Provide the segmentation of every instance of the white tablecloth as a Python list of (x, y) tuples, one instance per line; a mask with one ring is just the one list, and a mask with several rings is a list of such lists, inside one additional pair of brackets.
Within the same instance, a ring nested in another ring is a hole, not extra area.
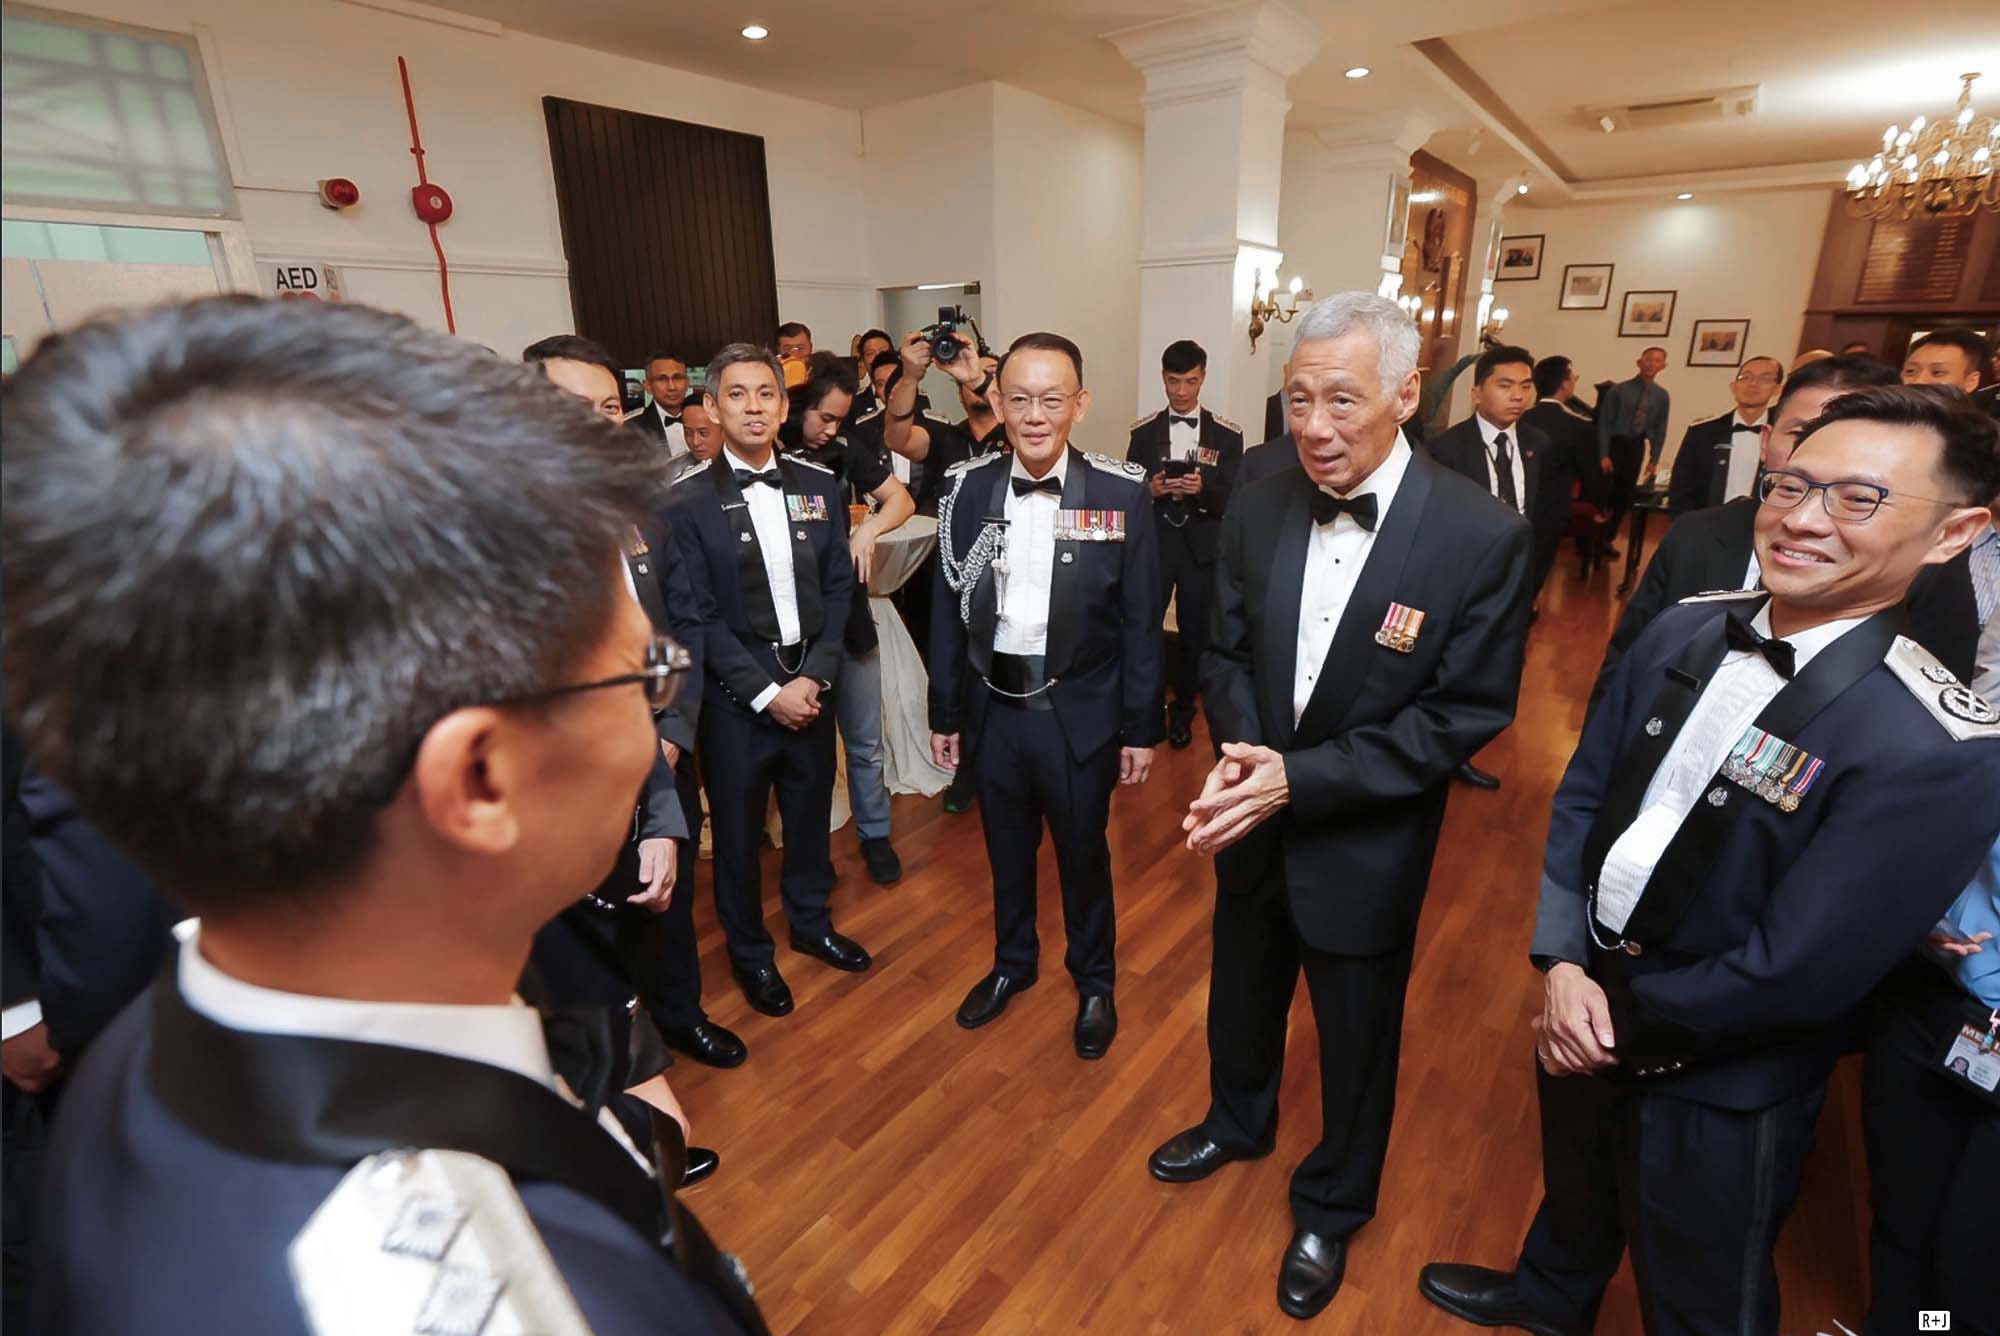
[(899, 612), (887, 597), (913, 578), (930, 579), (928, 563), (936, 544), (936, 519), (929, 516), (915, 516), (877, 541), (872, 578), (868, 585), (870, 608), (878, 632), (883, 697), (882, 724), (885, 780), (891, 793), (934, 795), (947, 786), (953, 776), (930, 761), (927, 672)]

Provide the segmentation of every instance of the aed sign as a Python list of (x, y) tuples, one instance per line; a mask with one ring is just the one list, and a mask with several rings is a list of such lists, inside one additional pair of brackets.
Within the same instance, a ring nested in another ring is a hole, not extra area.
[(320, 263), (281, 263), (261, 265), (266, 277), (267, 291), (278, 298), (336, 301), (344, 299), (339, 273), (332, 265)]

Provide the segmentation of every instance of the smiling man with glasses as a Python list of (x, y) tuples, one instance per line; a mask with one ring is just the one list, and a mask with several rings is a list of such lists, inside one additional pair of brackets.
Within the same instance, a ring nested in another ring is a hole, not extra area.
[(1718, 466), (1732, 444), (1753, 454), (1758, 450), (1767, 424), (1770, 405), (1778, 398), (1784, 379), (1784, 368), (1774, 357), (1758, 356), (1745, 360), (1730, 385), (1734, 406), (1730, 412), (1697, 421), (1687, 429), (1673, 462), (1669, 485), (1669, 510), (1674, 516), (1721, 503), (1724, 497)]
[(999, 365), (997, 398), (1012, 451), (953, 464), (939, 508), (939, 555), (933, 590), (930, 697), (933, 758), (942, 769), (959, 769), (966, 733), (977, 733), (976, 780), (994, 888), (997, 945), (993, 970), (971, 988), (956, 1016), (968, 1030), (987, 1024), (1038, 977), (1036, 867), (1045, 822), (1055, 843), (1068, 948), (1064, 959), (1081, 999), (1072, 1040), (1079, 1058), (1102, 1058), (1117, 1032), (1113, 1000), (1115, 921), (1107, 828), (1114, 789), (1146, 780), (1163, 727), (1163, 674), (1156, 539), (1143, 467), (1075, 449), (1069, 438), (1090, 407), (1078, 348), (1060, 334), (1036, 333), (1017, 338)]
[(1765, 588), (1697, 596), (1659, 616), (1619, 662), (1591, 712), (1553, 803), (1531, 959), (1545, 977), (1545, 1010), (1534, 1020), (1545, 1195), (1511, 1271), (1444, 1262), (1424, 1268), (1419, 1290), (1444, 1310), (1477, 1324), (1555, 1333), (1592, 1329), (1607, 1285), (1630, 1246), (1646, 1330), (1659, 1336), (1779, 1330), (1780, 1303), (1772, 1247), (1795, 1199), (1830, 1071), (1846, 1045), (1851, 1011), (1928, 934), (1985, 861), (2000, 824), (2000, 715), (1908, 637), (1905, 599), (1917, 571), (1952, 560), (1987, 526), (2000, 481), (2000, 443), (1993, 424), (1956, 394), (1889, 386), (1840, 396), (1802, 432), (1788, 462), (1761, 482), (1755, 545)]

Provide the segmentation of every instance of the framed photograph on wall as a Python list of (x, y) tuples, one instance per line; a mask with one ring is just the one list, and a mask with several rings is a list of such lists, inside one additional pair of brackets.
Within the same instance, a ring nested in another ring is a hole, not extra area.
[(1565, 266), (1558, 309), (1573, 310), (1602, 310), (1608, 308), (1614, 265), (1606, 264), (1575, 264)]
[(1687, 362), (1689, 367), (1739, 367), (1743, 360), (1750, 323), (1749, 319), (1703, 319), (1694, 322)]
[(1670, 332), (1677, 291), (1669, 290), (1629, 291), (1623, 296), (1619, 337), (1665, 338)]
[(1540, 278), (1545, 234), (1506, 236), (1500, 237), (1496, 281), (1534, 280)]

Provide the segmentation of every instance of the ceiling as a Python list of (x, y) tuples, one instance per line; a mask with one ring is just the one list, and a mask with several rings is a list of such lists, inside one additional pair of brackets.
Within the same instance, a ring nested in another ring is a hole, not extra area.
[[(1290, 81), (1292, 127), (1338, 134), (1343, 124), (1372, 125), (1388, 112), (1414, 112), (1438, 129), (1430, 149), (1486, 181), (1524, 170), (1550, 184), (1532, 203), (1599, 197), (1637, 178), (1688, 183), (1732, 174), (1747, 185), (1773, 169), (1812, 165), (1798, 180), (1827, 181), (1825, 163), (1849, 163), (1872, 146), (1887, 123), (1950, 109), (1961, 72), (1984, 69), (1980, 102), (2000, 107), (2000, 2), (1943, 0), (1889, 9), (1876, 0), (1682, 0), (1606, 3), (1601, 0), (1289, 0), (1291, 8), (1328, 34), (1316, 57)], [(885, 5), (876, 0), (587, 0), (560, 6), (541, 0), (444, 0), (446, 7), (524, 31), (860, 111), (987, 80), (1002, 81), (1130, 123), (1141, 122), (1142, 79), (1102, 34), (1219, 6), (1211, 0), (1009, 0), (1004, 4)], [(1603, 133), (1580, 108), (1652, 101), (1738, 84), (1759, 85), (1757, 109), (1751, 118)], [(771, 29), (764, 42), (745, 41), (738, 30), (753, 21)], [(1343, 78), (1353, 64), (1372, 68), (1368, 79)]]

